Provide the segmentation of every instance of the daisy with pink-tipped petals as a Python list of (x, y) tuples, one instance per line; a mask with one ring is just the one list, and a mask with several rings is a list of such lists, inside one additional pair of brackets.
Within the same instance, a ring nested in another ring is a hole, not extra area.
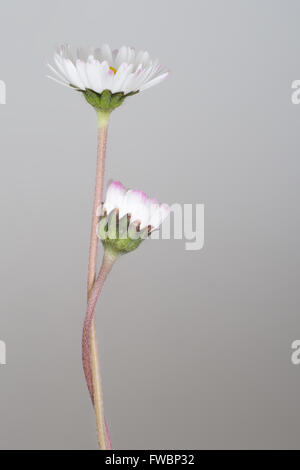
[(169, 215), (170, 209), (167, 204), (159, 204), (157, 200), (149, 198), (144, 192), (138, 190), (126, 189), (119, 181), (111, 181), (108, 186), (105, 201), (103, 205), (103, 211), (108, 215), (113, 210), (117, 208), (120, 220), (125, 215), (129, 216), (131, 222), (138, 222), (141, 230), (142, 229), (148, 226), (149, 232), (158, 228), (167, 216)]

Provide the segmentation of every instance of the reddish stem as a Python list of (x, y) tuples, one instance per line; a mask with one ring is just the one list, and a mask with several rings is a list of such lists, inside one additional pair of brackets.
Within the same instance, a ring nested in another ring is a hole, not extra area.
[[(102, 202), (103, 184), (104, 176), (105, 160), (107, 136), (108, 120), (109, 115), (104, 113), (98, 112), (98, 137), (97, 162), (95, 192), (92, 219), (92, 223), (90, 239), (89, 264), (88, 271), (88, 300), (90, 295), (96, 278), (98, 245), (97, 228), (98, 218), (97, 211)], [(88, 388), (93, 405), (95, 406), (95, 401), (99, 402), (99, 398), (94, 396), (96, 392), (102, 396), (100, 372), (95, 319), (91, 321), (89, 348), (82, 355), (86, 355), (83, 363), (84, 371)], [(106, 438), (106, 448), (112, 449), (108, 427), (105, 420)], [(94, 383), (97, 379), (99, 384), (94, 393)], [(95, 409), (96, 415), (97, 410)]]
[[(103, 259), (99, 274), (94, 284), (94, 286), (90, 294), (84, 323), (82, 339), (82, 358), (84, 370), (87, 382), (91, 379), (88, 374), (90, 369), (90, 355), (91, 333), (91, 327), (93, 322), (96, 303), (106, 278), (111, 269), (116, 258), (106, 253), (104, 253)], [(98, 370), (95, 375), (92, 385), (93, 385), (93, 391), (98, 392), (93, 395), (96, 414), (99, 447), (102, 449), (106, 449), (110, 445), (109, 434), (107, 437), (107, 426), (104, 417), (103, 398), (100, 374)]]

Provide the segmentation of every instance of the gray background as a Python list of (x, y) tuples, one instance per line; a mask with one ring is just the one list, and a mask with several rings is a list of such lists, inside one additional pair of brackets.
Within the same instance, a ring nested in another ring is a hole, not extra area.
[(106, 178), (119, 178), (127, 186), (140, 188), (164, 202), (206, 203), (205, 248), (198, 252), (185, 252), (184, 241), (151, 241), (118, 263), (106, 285), (97, 312), (104, 385), (105, 407), (115, 449), (206, 448), (300, 448), (300, 368), (290, 364), (291, 342), (300, 337), (299, 302), (299, 149), (300, 107), (291, 103), (291, 81), (300, 78), (300, 1), (209, 1), (57, 1), (3, 1), (1, 5), (0, 52), (0, 78), (7, 83), (7, 104), (0, 106), (0, 153), (1, 266), (0, 338), (7, 343), (7, 365), (0, 367), (0, 448), (5, 449), (91, 449), (96, 447), (94, 418), (81, 368), (81, 330), (84, 314), (89, 234), (95, 166), (96, 124), (93, 110), (77, 94), (46, 79), (45, 61), (52, 58), (53, 46), (66, 42), (76, 46), (108, 42), (114, 47), (127, 44), (147, 49), (173, 72), (168, 81), (131, 99), (111, 117)]

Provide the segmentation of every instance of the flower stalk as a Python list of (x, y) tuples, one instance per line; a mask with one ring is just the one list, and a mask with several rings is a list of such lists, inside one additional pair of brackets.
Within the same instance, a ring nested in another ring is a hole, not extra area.
[(109, 114), (99, 111), (97, 112), (98, 124), (98, 134), (97, 157), (96, 179), (94, 200), (92, 216), (92, 222), (90, 240), (89, 262), (88, 273), (88, 295), (90, 293), (96, 278), (97, 261), (98, 243), (97, 230), (98, 218), (97, 211), (102, 202), (103, 184), (104, 179), (105, 161), (107, 137)]
[[(98, 351), (95, 319), (92, 317), (90, 328), (90, 337), (88, 341), (83, 341), (82, 348), (83, 367), (89, 392), (94, 405), (96, 417), (98, 438), (98, 442), (101, 449), (111, 448), (110, 438), (107, 425), (105, 429), (105, 444), (103, 438), (103, 428), (104, 424), (100, 420), (104, 421), (103, 408), (103, 398)], [(98, 128), (97, 164), (96, 173), (96, 178), (91, 230), (90, 241), (88, 276), (88, 300), (90, 298), (96, 277), (97, 265), (98, 243), (97, 230), (98, 218), (97, 211), (102, 202), (103, 184), (104, 174), (107, 136), (109, 113), (97, 110)]]
[[(95, 305), (96, 307), (97, 300), (107, 276), (117, 258), (110, 253), (105, 251), (103, 258), (101, 267), (97, 278), (90, 294), (84, 323), (82, 341), (83, 354), (82, 355), (84, 371), (86, 375), (86, 380), (89, 381), (92, 379), (92, 386), (95, 412), (97, 425), (98, 443), (100, 449), (105, 450), (110, 448), (110, 441), (105, 422), (103, 400), (102, 384), (101, 379), (99, 361), (97, 348), (96, 331), (94, 319)], [(89, 371), (91, 367), (92, 376), (90, 380)]]

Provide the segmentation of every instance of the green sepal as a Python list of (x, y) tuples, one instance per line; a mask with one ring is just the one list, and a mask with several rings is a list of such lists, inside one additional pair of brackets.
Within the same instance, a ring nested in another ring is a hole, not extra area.
[(119, 239), (126, 239), (128, 235), (129, 219), (128, 215), (126, 213), (120, 220), (119, 218), (118, 233)]
[(107, 220), (108, 220), (107, 216), (101, 216), (97, 227), (97, 234), (98, 238), (103, 239), (106, 237), (107, 231), (108, 229), (107, 224)]
[(124, 94), (120, 92), (121, 93), (116, 93), (111, 96), (111, 105), (113, 108), (114, 109), (118, 107), (122, 104), (125, 99), (125, 98)]
[(107, 235), (106, 233), (107, 238), (112, 239), (116, 239), (118, 236), (118, 214), (117, 210), (114, 210), (108, 215), (107, 220)]
[(111, 93), (109, 90), (105, 90), (99, 95), (100, 101), (100, 106), (101, 110), (103, 110), (107, 111), (111, 109)]
[(137, 249), (143, 240), (143, 239), (140, 238), (136, 240), (132, 240), (128, 237), (127, 239), (108, 239), (102, 240), (102, 241), (104, 248), (116, 254), (121, 255), (128, 253)]
[(87, 102), (97, 110), (108, 112), (112, 111), (121, 105), (128, 96), (132, 96), (138, 93), (138, 91), (134, 91), (127, 94), (123, 92), (112, 93), (110, 90), (105, 90), (100, 94), (90, 89), (83, 90), (79, 90), (84, 96)]
[(140, 231), (138, 228), (137, 224), (130, 224), (130, 218), (126, 215), (119, 220), (118, 211), (114, 209), (108, 216), (106, 215), (101, 217), (98, 225), (97, 234), (101, 240), (105, 249), (116, 255), (126, 254), (138, 248), (142, 241), (146, 239), (149, 235), (147, 227)]
[(98, 94), (91, 90), (87, 89), (84, 91), (82, 91), (83, 94), (86, 100), (89, 104), (95, 108), (99, 109), (101, 105), (101, 95)]

